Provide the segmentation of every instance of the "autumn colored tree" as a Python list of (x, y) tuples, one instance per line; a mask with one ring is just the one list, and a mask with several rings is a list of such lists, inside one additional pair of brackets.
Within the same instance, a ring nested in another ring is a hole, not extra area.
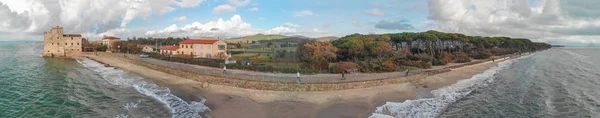
[(303, 55), (302, 54), (302, 59), (304, 63), (310, 67), (315, 69), (317, 68), (324, 69), (328, 69), (329, 62), (337, 57), (336, 53), (339, 49), (337, 48), (330, 43), (328, 42), (315, 42), (313, 43), (308, 43), (303, 45), (301, 50)]

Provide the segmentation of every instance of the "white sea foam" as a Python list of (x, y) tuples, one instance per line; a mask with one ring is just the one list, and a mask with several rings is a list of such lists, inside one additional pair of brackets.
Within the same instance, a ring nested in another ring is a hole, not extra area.
[[(393, 102), (388, 102), (382, 106), (376, 108), (376, 110), (370, 118), (386, 118), (390, 117), (413, 118), (431, 118), (436, 117), (441, 114), (444, 110), (446, 108), (451, 104), (468, 95), (473, 91), (483, 87), (487, 87), (493, 80), (497, 73), (506, 68), (510, 66), (516, 59), (512, 59), (500, 63), (495, 67), (489, 69), (482, 73), (475, 75), (469, 79), (462, 80), (453, 85), (431, 91), (435, 97), (431, 98), (420, 99), (414, 100), (407, 100), (403, 102), (399, 103)], [(530, 56), (525, 56), (520, 58), (521, 59)]]
[[(161, 102), (165, 104), (168, 108), (172, 110), (173, 118), (200, 118), (199, 112), (210, 111), (208, 107), (204, 105), (205, 99), (200, 100), (202, 101), (188, 103), (176, 96), (172, 94), (169, 89), (164, 87), (160, 87), (154, 84), (147, 83), (143, 81), (139, 81), (142, 77), (132, 78), (125, 78), (122, 76), (126, 73), (124, 71), (110, 67), (104, 67), (104, 65), (95, 61), (88, 59), (77, 59), (77, 61), (86, 67), (90, 69), (99, 73), (105, 80), (111, 84), (116, 85), (123, 87), (132, 87), (140, 93), (152, 97)], [(127, 110), (132, 108), (136, 108), (138, 103), (128, 103), (122, 106)], [(120, 117), (126, 117), (129, 115), (121, 115)]]

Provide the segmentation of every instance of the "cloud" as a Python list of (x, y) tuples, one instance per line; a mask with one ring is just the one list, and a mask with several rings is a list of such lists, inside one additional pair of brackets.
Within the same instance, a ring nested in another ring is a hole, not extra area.
[(187, 17), (185, 16), (180, 16), (182, 17), (177, 17), (173, 19), (173, 21), (177, 21), (182, 22), (187, 21)]
[(411, 30), (416, 29), (412, 25), (407, 23), (408, 21), (403, 19), (403, 20), (390, 21), (382, 20), (376, 23), (374, 27), (379, 29), (394, 30)]
[(247, 10), (254, 12), (260, 11), (259, 10), (259, 8), (255, 7), (253, 7)]
[(246, 5), (251, 2), (250, 1), (250, 0), (228, 0), (229, 4), (236, 5), (234, 6), (241, 7)]
[(203, 0), (181, 0), (181, 2), (177, 3), (178, 5), (185, 8), (188, 7), (195, 7), (199, 5), (201, 3), (205, 1)]
[(361, 22), (358, 20), (354, 20), (353, 19), (352, 24), (357, 27), (362, 27), (363, 26)]
[(429, 0), (429, 7), (430, 14), (429, 19), (433, 21), (433, 26), (438, 30), (449, 32), (458, 32), (472, 35), (495, 36), (504, 36), (529, 38), (535, 41), (548, 41), (559, 42), (564, 41), (584, 43), (590, 41), (598, 41), (590, 38), (600, 37), (600, 20), (598, 12), (587, 12), (590, 11), (598, 11), (600, 8), (594, 7), (586, 7), (591, 1), (583, 0), (571, 0), (567, 1), (551, 0), (542, 0), (534, 4), (530, 5), (529, 1), (523, 0), (480, 0), (476, 1), (460, 0)]
[(232, 12), (236, 10), (236, 8), (230, 5), (220, 5), (216, 7), (215, 7), (212, 12), (214, 14), (219, 14), (223, 12)]
[(297, 17), (310, 16), (314, 15), (314, 13), (308, 10), (302, 10), (304, 11), (294, 12), (294, 17)]
[(296, 31), (299, 26), (299, 25), (294, 24), (290, 23), (286, 23), (282, 25), (266, 31), (266, 34), (289, 34), (287, 35), (291, 34), (296, 33)]
[(190, 37), (203, 37), (207, 36), (212, 37), (238, 37), (242, 36), (255, 34), (259, 33), (259, 30), (253, 29), (250, 24), (244, 22), (240, 15), (234, 15), (230, 19), (226, 20), (221, 18), (215, 21), (211, 21), (204, 23), (196, 22), (183, 26), (179, 27), (174, 24), (170, 26), (163, 29), (157, 30), (151, 30), (146, 32), (145, 35), (149, 36), (158, 37), (180, 36), (185, 37), (189, 36)]
[(66, 29), (66, 33), (83, 33), (88, 32), (92, 33), (105, 32), (112, 29), (127, 27), (130, 22), (138, 18), (144, 18), (151, 15), (160, 15), (172, 11), (176, 8), (183, 7), (191, 7), (200, 5), (203, 0), (131, 0), (127, 1), (119, 0), (62, 0), (58, 1), (22, 0), (0, 0), (0, 11), (2, 18), (0, 21), (0, 38), (7, 37), (1, 34), (10, 34), (15, 33), (33, 35), (41, 37), (44, 31), (48, 31), (51, 27), (58, 26), (62, 26)]
[(376, 9), (373, 9), (365, 11), (366, 14), (374, 16), (386, 16), (386, 13), (380, 10), (375, 8)]

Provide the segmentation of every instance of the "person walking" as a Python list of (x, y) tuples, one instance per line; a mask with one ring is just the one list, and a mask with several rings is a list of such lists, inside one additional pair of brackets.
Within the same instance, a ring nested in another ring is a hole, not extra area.
[(408, 76), (410, 69), (411, 68), (407, 69), (405, 76), (405, 77)]
[(298, 71), (297, 74), (297, 82), (300, 83), (301, 81), (300, 77), (300, 73)]
[(341, 80), (345, 80), (345, 72), (347, 71), (343, 71), (342, 73), (342, 77)]
[(226, 65), (224, 65), (223, 70), (223, 74), (226, 74)]

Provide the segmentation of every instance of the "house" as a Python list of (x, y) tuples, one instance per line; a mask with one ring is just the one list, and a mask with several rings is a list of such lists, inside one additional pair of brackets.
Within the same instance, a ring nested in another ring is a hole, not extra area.
[(41, 55), (46, 57), (61, 56), (72, 56), (76, 55), (81, 54), (82, 50), (82, 46), (84, 45), (83, 39), (81, 34), (64, 34), (64, 30), (63, 27), (57, 26), (56, 27), (52, 27), (50, 31), (48, 32), (44, 32), (44, 51)]
[(186, 39), (180, 42), (178, 46), (165, 46), (161, 47), (161, 51), (160, 53), (164, 55), (172, 55), (180, 57), (203, 58), (216, 58), (225, 59), (230, 57), (227, 53), (227, 44), (222, 40), (206, 38), (202, 38), (204, 39)]
[(179, 43), (179, 50), (174, 54), (181, 55), (187, 55), (194, 58), (221, 58), (223, 59), (231, 57), (227, 54), (227, 43), (222, 40), (207, 38), (203, 38), (205, 39), (186, 39), (180, 42)]
[(179, 46), (164, 46), (160, 48), (160, 54), (167, 55), (172, 55), (176, 54), (173, 52), (176, 52), (179, 48)]
[(138, 48), (141, 48), (142, 52), (150, 53), (154, 52), (154, 48), (150, 46), (144, 45), (138, 45)]
[(120, 42), (120, 38), (119, 37), (111, 36), (103, 36), (102, 43), (101, 45), (103, 45), (107, 46), (107, 52), (111, 52), (116, 51), (119, 49)]

